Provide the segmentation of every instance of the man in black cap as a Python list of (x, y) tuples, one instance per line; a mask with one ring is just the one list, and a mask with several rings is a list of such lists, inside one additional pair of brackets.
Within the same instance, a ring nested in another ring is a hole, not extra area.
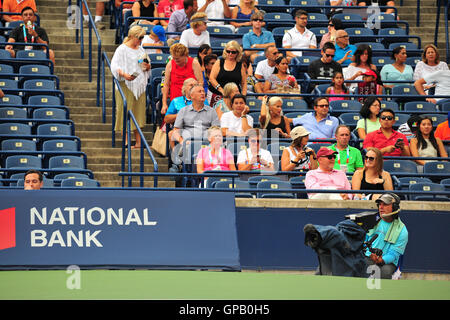
[(380, 217), (381, 218), (374, 228), (368, 231), (366, 241), (375, 238), (372, 244), (372, 250), (367, 249), (365, 253), (368, 265), (372, 265), (376, 264), (380, 269), (380, 275), (382, 279), (391, 279), (393, 274), (396, 270), (399, 263), (399, 259), (404, 253), (408, 240), (408, 232), (406, 227), (398, 216), (400, 209), (400, 199), (395, 193), (385, 193), (376, 200)]

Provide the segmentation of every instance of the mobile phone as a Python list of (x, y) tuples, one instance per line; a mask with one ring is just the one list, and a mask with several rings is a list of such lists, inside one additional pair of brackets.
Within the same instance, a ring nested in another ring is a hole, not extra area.
[(399, 148), (399, 146), (403, 141), (404, 140), (400, 138), (398, 139), (397, 140), (395, 144), (395, 147), (398, 148)]
[(138, 72), (134, 72), (132, 75), (132, 76), (136, 77), (140, 74)]

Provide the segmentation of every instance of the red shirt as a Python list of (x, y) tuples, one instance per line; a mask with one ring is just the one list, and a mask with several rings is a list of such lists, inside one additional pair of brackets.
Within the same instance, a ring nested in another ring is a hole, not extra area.
[(171, 15), (174, 11), (183, 9), (184, 7), (183, 0), (173, 0), (173, 3), (168, 0), (160, 0), (157, 7), (158, 14), (164, 13), (165, 18), (170, 18)]
[(196, 79), (193, 69), (192, 65), (194, 60), (192, 57), (188, 57), (188, 61), (184, 67), (179, 67), (172, 58), (171, 60), (172, 66), (170, 77), (170, 101), (177, 97), (182, 96), (182, 87), (185, 80), (189, 78), (193, 78)]
[(449, 123), (450, 122), (446, 121), (437, 126), (437, 128), (435, 132), (435, 137), (436, 137), (442, 140), (450, 140), (450, 132)]
[[(367, 134), (363, 142), (363, 148), (374, 147), (380, 149), (384, 148), (388, 146), (395, 145), (397, 139), (403, 139), (405, 146), (409, 146), (408, 141), (405, 135), (399, 132), (394, 130), (388, 139), (382, 132), (380, 128), (378, 130), (371, 132)], [(398, 148), (392, 152), (388, 153), (384, 153), (383, 156), (401, 156), (402, 150)]]

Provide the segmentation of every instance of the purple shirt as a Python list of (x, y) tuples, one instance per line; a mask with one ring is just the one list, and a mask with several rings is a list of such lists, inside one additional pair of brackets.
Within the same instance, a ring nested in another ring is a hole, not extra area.
[[(318, 169), (307, 171), (305, 178), (305, 185), (306, 189), (327, 189), (348, 190), (352, 189), (349, 181), (346, 175), (343, 171), (334, 169), (328, 172), (322, 171), (319, 167)], [(353, 194), (347, 194), (351, 200), (353, 198)], [(308, 194), (309, 198), (315, 194)]]

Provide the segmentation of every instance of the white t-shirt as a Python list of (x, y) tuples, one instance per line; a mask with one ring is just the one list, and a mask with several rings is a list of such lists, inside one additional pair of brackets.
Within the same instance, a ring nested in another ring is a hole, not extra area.
[(424, 61), (420, 61), (415, 65), (413, 79), (415, 81), (425, 77), (427, 75), (435, 72), (441, 70), (447, 70), (449, 69), (447, 63), (441, 61), (438, 65), (434, 66), (430, 66), (423, 62)]
[[(142, 41), (142, 47), (143, 47), (147, 44), (153, 44), (157, 43), (156, 41), (152, 39), (149, 35), (145, 35), (143, 40)], [(157, 53), (157, 49), (152, 49), (144, 48), (147, 54), (152, 54)]]
[(254, 74), (257, 75), (261, 75), (265, 81), (266, 80), (267, 80), (270, 75), (273, 74), (275, 67), (270, 67), (267, 59), (266, 59), (259, 62), (258, 63), (255, 70)]
[[(224, 19), (224, 9), (223, 5), (222, 0), (216, 0), (214, 1), (208, 5), (205, 11), (209, 19)], [(212, 21), (207, 23), (208, 26), (214, 26), (225, 25), (224, 21)], [(199, 0), (197, 1), (198, 5), (198, 9), (202, 8), (205, 4), (207, 0)], [(232, 27), (234, 26), (229, 25)], [(228, 24), (227, 27), (229, 26)]]
[[(296, 26), (286, 32), (283, 37), (282, 42), (282, 47), (290, 46), (292, 48), (302, 48), (307, 49), (311, 46), (317, 47), (317, 40), (315, 34), (306, 28), (303, 34), (299, 32)], [(302, 56), (302, 51), (291, 51), (297, 56)]]
[[(436, 84), (435, 93), (436, 96), (443, 95), (441, 96), (445, 95), (450, 96), (450, 70), (442, 70), (426, 75), (424, 78), (425, 82), (430, 84), (432, 83)], [(444, 98), (436, 98), (437, 101), (442, 99)]]
[[(221, 118), (221, 126), (222, 128), (226, 128), (231, 131), (239, 133), (243, 133), (242, 126), (242, 120), (240, 117), (236, 117), (232, 111), (231, 111), (224, 113)], [(253, 127), (253, 119), (251, 116), (247, 115), (246, 116), (249, 127)]]
[(199, 36), (194, 33), (193, 29), (187, 29), (182, 32), (179, 42), (187, 47), (199, 47), (203, 44), (207, 44), (210, 45), (210, 36), (208, 31), (203, 31)]
[[(250, 162), (253, 156), (252, 152), (250, 148), (248, 148), (241, 150), (238, 155), (237, 164), (246, 164)], [(259, 154), (261, 159), (266, 161), (269, 165), (274, 163), (273, 158), (271, 154), (268, 150), (263, 149), (259, 149)], [(252, 169), (259, 169), (255, 163), (252, 167)], [(264, 168), (266, 166), (260, 165)]]

